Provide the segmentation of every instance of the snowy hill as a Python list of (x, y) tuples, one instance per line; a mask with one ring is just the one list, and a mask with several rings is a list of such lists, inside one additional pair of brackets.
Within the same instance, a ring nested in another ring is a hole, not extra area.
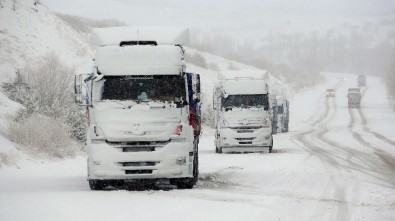
[[(44, 55), (48, 53), (53, 53), (57, 55), (63, 63), (75, 68), (79, 72), (91, 70), (91, 58), (93, 54), (93, 48), (85, 37), (79, 33), (51, 12), (44, 6), (40, 4), (35, 5), (33, 0), (20, 0), (16, 1), (8, 0), (1, 0), (0, 6), (0, 83), (12, 81), (15, 75), (16, 70), (22, 69), (28, 64), (33, 64)], [(4, 164), (12, 165), (24, 155), (16, 148), (17, 146), (0, 135), (0, 166)], [(14, 117), (16, 112), (21, 106), (21, 105), (8, 99), (3, 93), (0, 93), (0, 117), (1, 135), (4, 135), (4, 126)]]
[(34, 62), (37, 58), (50, 52), (56, 53), (64, 63), (72, 66), (81, 71), (90, 70), (93, 48), (85, 38), (41, 4), (35, 5), (32, 0), (22, 0), (18, 1), (6, 0), (1, 2), (0, 13), (0, 43), (1, 47), (0, 54), (0, 67), (2, 77), (2, 81), (9, 80), (13, 77), (16, 70), (24, 67), (26, 64)]
[[(11, 81), (15, 75), (15, 70), (22, 69), (27, 64), (33, 64), (44, 55), (51, 52), (59, 56), (60, 60), (64, 63), (75, 68), (77, 73), (85, 73), (91, 70), (95, 47), (91, 45), (87, 35), (71, 27), (70, 24), (58, 17), (41, 4), (35, 5), (33, 0), (23, 0), (15, 2), (11, 0), (1, 1), (0, 10), (0, 64), (1, 78), (0, 83)], [(220, 71), (226, 71), (231, 67), (238, 70), (258, 70), (260, 69), (240, 63), (236, 61), (227, 59), (194, 49), (186, 47), (187, 53), (199, 53), (204, 57), (208, 64), (215, 64), (217, 69), (202, 68), (187, 62), (187, 67), (188, 71), (201, 74), (202, 96), (203, 104), (202, 109), (204, 116), (210, 116), (212, 95), (213, 88), (217, 80), (217, 76)], [(0, 125), (5, 126), (9, 119), (12, 119), (16, 112), (22, 105), (9, 100), (4, 94), (0, 93)], [(11, 152), (18, 152), (12, 145), (12, 143), (0, 136), (0, 140), (4, 140), (4, 147), (0, 148), (0, 152), (5, 156), (17, 155)], [(282, 91), (280, 81), (274, 77), (270, 75), (272, 90)]]

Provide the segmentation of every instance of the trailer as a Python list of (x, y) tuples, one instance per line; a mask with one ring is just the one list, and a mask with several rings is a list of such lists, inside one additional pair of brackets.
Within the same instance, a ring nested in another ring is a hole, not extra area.
[(348, 107), (351, 108), (355, 107), (359, 108), (360, 106), (362, 96), (361, 93), (360, 88), (349, 88), (347, 96), (348, 100)]
[(278, 98), (277, 101), (277, 132), (281, 133), (288, 132), (289, 130), (289, 102), (287, 99), (283, 98)]
[(359, 75), (358, 78), (358, 87), (366, 87), (366, 76), (364, 75)]

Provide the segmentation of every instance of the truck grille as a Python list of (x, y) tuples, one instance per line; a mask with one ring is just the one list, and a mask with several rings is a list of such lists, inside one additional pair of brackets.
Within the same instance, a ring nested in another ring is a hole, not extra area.
[(166, 145), (171, 141), (169, 140), (167, 141), (144, 141), (124, 142), (113, 142), (107, 141), (107, 144), (114, 146), (116, 148), (121, 148), (122, 150), (122, 152), (152, 152), (156, 150), (156, 148), (160, 148)]
[(125, 174), (152, 174), (152, 171), (154, 170), (125, 170)]
[(253, 137), (251, 138), (234, 138), (237, 140), (244, 141), (248, 140), (246, 141), (250, 140), (254, 140), (256, 138)]
[(234, 139), (238, 140), (240, 145), (247, 144), (252, 144), (252, 142), (255, 138), (256, 137), (252, 137), (248, 138), (236, 138)]
[(158, 163), (160, 162), (150, 161), (143, 161), (141, 162), (118, 162), (118, 165), (125, 167), (138, 166), (154, 166)]
[(237, 133), (252, 133), (255, 131), (251, 130), (246, 129), (242, 130), (237, 130)]
[(231, 127), (231, 129), (236, 130), (237, 133), (253, 133), (255, 129), (256, 130), (262, 128), (259, 126), (255, 126), (257, 127)]
[(252, 144), (252, 142), (239, 142), (239, 144)]

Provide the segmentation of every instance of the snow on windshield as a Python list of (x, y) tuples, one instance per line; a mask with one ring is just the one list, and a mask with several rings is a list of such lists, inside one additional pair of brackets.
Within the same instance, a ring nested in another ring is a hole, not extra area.
[(177, 103), (185, 99), (185, 85), (183, 77), (178, 75), (164, 76), (154, 76), (109, 76), (105, 77), (105, 81), (103, 87), (102, 100), (122, 100), (145, 101), (164, 101), (173, 102)]
[(269, 105), (268, 102), (268, 95), (266, 94), (255, 94), (253, 95), (229, 95), (225, 98), (222, 98), (222, 107), (226, 109), (226, 110), (230, 110), (233, 107), (248, 108), (253, 107), (260, 108), (264, 107), (264, 110), (268, 110)]

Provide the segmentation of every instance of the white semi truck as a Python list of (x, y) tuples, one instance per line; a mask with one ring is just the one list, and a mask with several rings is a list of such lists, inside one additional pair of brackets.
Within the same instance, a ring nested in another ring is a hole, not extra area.
[(269, 102), (269, 94), (267, 82), (267, 72), (251, 71), (241, 71), (232, 71), (220, 73), (218, 77), (219, 81), (215, 88), (213, 98), (213, 106), (215, 113), (215, 123), (216, 127), (215, 138), (216, 153), (231, 152), (271, 152), (273, 147), (272, 126)]
[(76, 76), (75, 82), (76, 102), (87, 107), (87, 115), (89, 127), (87, 133), (88, 179), (91, 190), (101, 190), (114, 183), (167, 179), (179, 188), (191, 188), (196, 184), (198, 177), (198, 146), (200, 131), (200, 84), (198, 75), (185, 72), (185, 64), (183, 60), (184, 50), (181, 45), (188, 41), (189, 34), (187, 29), (168, 28), (139, 28), (124, 27), (120, 28), (111, 28), (95, 29), (92, 34), (92, 42), (98, 46), (94, 60), (93, 73)]

